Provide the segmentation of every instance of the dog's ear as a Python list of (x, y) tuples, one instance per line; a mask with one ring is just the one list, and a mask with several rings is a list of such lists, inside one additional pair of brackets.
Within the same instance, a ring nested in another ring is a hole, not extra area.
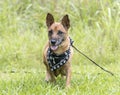
[(46, 24), (48, 28), (54, 23), (54, 16), (53, 18), (52, 14), (48, 13), (46, 17)]
[(62, 21), (61, 22), (65, 29), (68, 30), (70, 26), (70, 21), (68, 15), (65, 15), (62, 19)]

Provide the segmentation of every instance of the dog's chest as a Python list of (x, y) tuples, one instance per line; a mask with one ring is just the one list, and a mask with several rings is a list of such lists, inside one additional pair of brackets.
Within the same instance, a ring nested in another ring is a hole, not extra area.
[(70, 56), (70, 49), (66, 50), (63, 54), (59, 55), (54, 54), (50, 49), (48, 49), (47, 54), (47, 58), (48, 64), (50, 68), (50, 70), (55, 72), (56, 74), (60, 72), (60, 69), (64, 66), (62, 65), (66, 64)]

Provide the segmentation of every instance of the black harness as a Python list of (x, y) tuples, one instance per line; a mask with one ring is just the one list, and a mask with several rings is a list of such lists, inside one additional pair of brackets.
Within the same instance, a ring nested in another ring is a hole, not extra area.
[[(69, 47), (68, 51), (67, 49), (63, 54), (58, 55), (53, 52), (50, 48), (48, 48), (47, 55), (47, 59), (49, 67), (50, 67), (51, 71), (56, 71), (54, 70), (58, 69), (65, 64), (68, 60), (70, 56), (71, 51), (70, 51), (70, 47)], [(70, 41), (71, 45), (70, 46), (72, 45), (73, 43), (73, 41), (70, 37)]]

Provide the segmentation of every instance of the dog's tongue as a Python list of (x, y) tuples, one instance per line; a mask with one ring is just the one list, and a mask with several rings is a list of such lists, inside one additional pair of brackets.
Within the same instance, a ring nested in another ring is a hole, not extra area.
[(52, 51), (53, 50), (55, 50), (59, 47), (57, 46), (51, 46)]

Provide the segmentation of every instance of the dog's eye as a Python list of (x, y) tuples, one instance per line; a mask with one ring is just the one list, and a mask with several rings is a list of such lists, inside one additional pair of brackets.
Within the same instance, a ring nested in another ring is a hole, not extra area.
[(64, 33), (62, 31), (58, 31), (58, 35), (62, 35)]
[(49, 35), (52, 35), (53, 33), (53, 31), (51, 29), (49, 32)]

